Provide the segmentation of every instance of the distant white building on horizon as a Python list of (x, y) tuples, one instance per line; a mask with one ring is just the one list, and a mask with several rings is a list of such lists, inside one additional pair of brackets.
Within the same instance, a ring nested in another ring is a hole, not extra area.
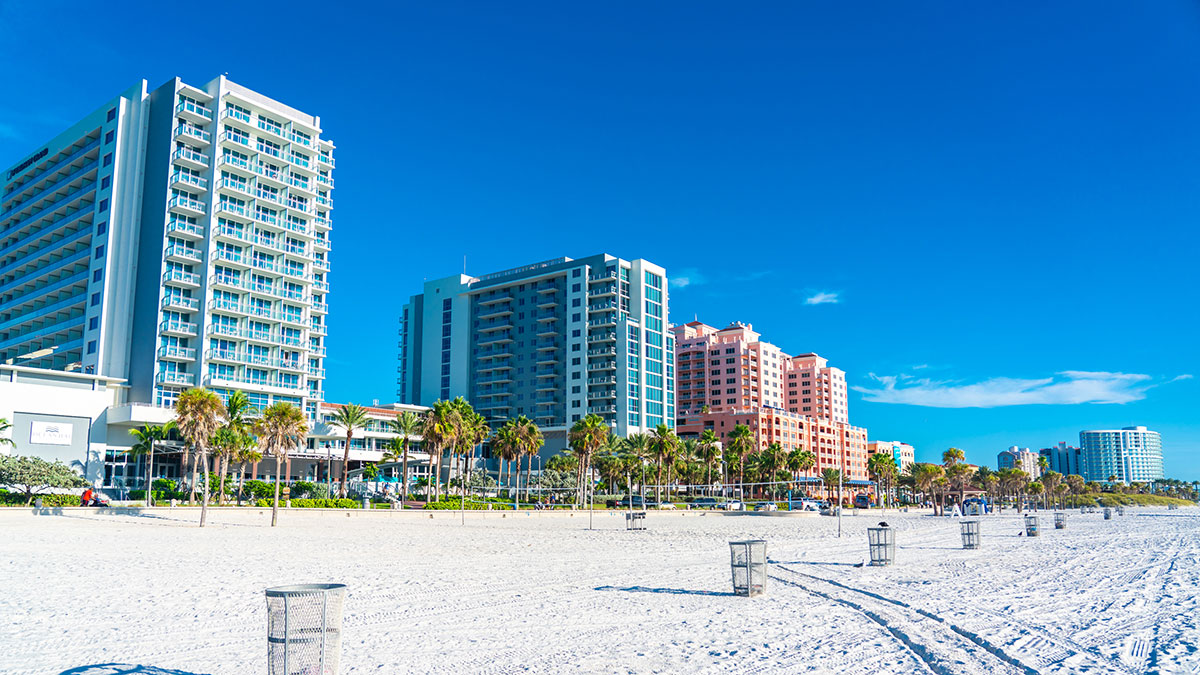
[(998, 469), (1020, 469), (1029, 475), (1032, 480), (1041, 477), (1041, 469), (1039, 463), (1039, 453), (1032, 451), (1028, 448), (1020, 448), (1014, 445), (999, 453), (997, 463)]
[(1086, 468), (1085, 478), (1091, 481), (1108, 482), (1111, 476), (1124, 483), (1157, 481), (1165, 477), (1163, 463), (1161, 437), (1159, 433), (1144, 426), (1133, 426), (1115, 430), (1085, 430), (1080, 432), (1080, 445)]

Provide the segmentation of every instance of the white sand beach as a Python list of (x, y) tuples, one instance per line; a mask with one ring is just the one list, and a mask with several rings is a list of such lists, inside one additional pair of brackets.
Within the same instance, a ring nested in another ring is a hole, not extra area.
[[(1200, 663), (1196, 609), (1200, 583), (1200, 511), (1143, 508), (1106, 522), (1100, 516), (1069, 512), (1067, 530), (1055, 531), (1051, 514), (1041, 512), (1042, 537), (1026, 538), (1016, 514), (983, 517), (981, 550), (962, 551), (957, 520), (914, 514), (845, 516), (840, 540), (835, 518), (651, 512), (646, 532), (626, 532), (622, 514), (597, 513), (590, 532), (587, 513), (483, 514), (436, 513), (286, 511), (272, 530), (269, 509), (213, 510), (207, 529), (196, 528), (197, 511), (157, 509), (137, 516), (65, 509), (60, 515), (37, 516), (16, 508), (0, 510), (0, 672), (103, 675), (114, 673), (266, 673), (265, 588), (284, 584), (332, 581), (348, 584), (342, 661), (344, 673), (1145, 673), (1195, 672)], [(731, 595), (728, 540), (766, 538), (772, 565), (767, 597), (748, 599)], [(897, 562), (890, 568), (855, 567), (867, 556), (865, 528), (883, 519), (897, 529)]]

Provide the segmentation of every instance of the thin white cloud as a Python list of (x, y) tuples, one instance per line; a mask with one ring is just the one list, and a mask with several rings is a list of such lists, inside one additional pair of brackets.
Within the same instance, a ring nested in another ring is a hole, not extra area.
[(915, 379), (910, 376), (882, 376), (870, 374), (878, 386), (853, 386), (854, 390), (863, 394), (866, 401), (943, 408), (986, 408), (1022, 405), (1118, 404), (1144, 399), (1148, 390), (1163, 383), (1155, 383), (1150, 375), (1113, 372), (1063, 371), (1046, 378), (1030, 379), (999, 377), (968, 383)]
[(837, 292), (832, 292), (820, 291), (808, 297), (804, 300), (804, 305), (836, 304), (840, 302), (839, 293)]
[(681, 289), (706, 283), (707, 279), (697, 268), (683, 268), (676, 274), (669, 278), (669, 284), (675, 288)]

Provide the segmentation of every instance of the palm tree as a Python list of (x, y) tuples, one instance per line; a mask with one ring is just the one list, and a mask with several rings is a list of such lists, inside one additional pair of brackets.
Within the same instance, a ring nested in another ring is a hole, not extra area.
[(244, 491), (244, 487), (246, 468), (247, 464), (256, 464), (262, 459), (263, 455), (256, 444), (256, 439), (252, 436), (248, 436), (248, 441), (240, 448), (235, 457), (239, 464), (238, 486), (237, 491), (238, 505), (240, 506)]
[[(388, 421), (389, 430), (398, 436), (393, 442), (392, 448), (393, 452), (398, 450), (401, 454), (402, 462), (402, 479), (400, 501), (402, 510), (408, 491), (408, 455), (410, 439), (420, 424), (420, 419), (416, 414), (410, 411), (406, 411), (397, 415), (395, 420)], [(391, 455), (389, 460), (394, 461), (395, 456)]]
[(421, 432), (423, 443), (430, 455), (432, 494), (434, 502), (440, 500), (440, 481), (442, 454), (446, 448), (453, 446), (460, 431), (461, 421), (456, 408), (450, 401), (437, 400), (424, 417), (421, 426)]
[(193, 388), (181, 393), (176, 402), (176, 423), (181, 434), (194, 449), (198, 459), (204, 469), (204, 487), (200, 524), (202, 528), (206, 523), (207, 507), (209, 499), (209, 469), (207, 459), (207, 449), (209, 441), (218, 428), (225, 413), (221, 400), (216, 394), (203, 388)]
[(959, 501), (960, 509), (965, 496), (965, 488), (969, 481), (969, 471), (955, 468), (961, 465), (965, 460), (965, 453), (960, 449), (952, 447), (943, 452), (943, 466), (945, 470), (945, 475), (951, 488), (959, 490)]
[(737, 424), (729, 436), (728, 449), (739, 462), (739, 488), (744, 496), (744, 479), (745, 459), (753, 449), (756, 442), (754, 434), (747, 425)]
[(718, 438), (712, 429), (706, 429), (700, 436), (696, 445), (696, 456), (706, 468), (706, 484), (712, 485), (711, 476), (713, 465), (719, 462), (720, 456), (720, 451)]
[(342, 406), (336, 411), (331, 420), (332, 424), (345, 430), (345, 443), (341, 482), (339, 489), (339, 497), (346, 498), (348, 489), (348, 468), (350, 455), (351, 441), (356, 430), (365, 429), (371, 420), (366, 409), (353, 403), (349, 403)]
[[(882, 506), (885, 506), (889, 491), (891, 478), (895, 473), (896, 467), (894, 459), (889, 454), (881, 453), (874, 453), (868, 459), (867, 466), (868, 472), (876, 483), (876, 496)], [(883, 498), (879, 497), (879, 487), (881, 483), (888, 483), (884, 490)]]
[[(6, 418), (0, 418), (0, 434), (4, 434), (10, 431), (12, 427), (11, 422)], [(15, 443), (9, 436), (0, 436), (0, 446), (4, 446), (15, 447)]]
[(648, 434), (642, 433), (634, 433), (626, 437), (626, 447), (631, 456), (642, 469), (642, 476), (639, 483), (644, 493), (644, 473), (645, 463), (649, 458), (652, 452), (650, 438)]
[[(674, 457), (678, 443), (678, 439), (673, 430), (664, 424), (660, 424), (655, 429), (650, 438), (657, 466), (656, 491), (656, 499), (661, 505), (661, 489), (663, 484), (662, 477), (663, 465)], [(669, 491), (666, 499), (670, 500)]]
[(1085, 479), (1081, 475), (1072, 474), (1065, 477), (1065, 481), (1069, 488), (1071, 493), (1076, 496), (1080, 496), (1084, 493), (1086, 485)]
[(516, 419), (509, 419), (492, 435), (492, 452), (497, 457), (499, 466), (498, 473), (498, 485), (503, 486), (505, 463), (509, 462), (509, 469), (511, 473), (511, 462), (520, 455), (521, 442)]
[[(1056, 495), (1058, 487), (1062, 484), (1063, 477), (1060, 473), (1052, 471), (1047, 471), (1042, 474), (1041, 480), (1046, 498)], [(1044, 502), (1044, 505), (1049, 509), (1049, 505)]]
[(460, 474), (460, 486), (462, 494), (465, 499), (475, 448), (490, 437), (492, 432), (485, 417), (476, 413), (468, 402), (461, 397), (457, 397), (452, 403), (456, 409), (461, 423), (452, 448), (452, 452), (462, 456), (463, 465)]
[(814, 468), (816, 463), (816, 455), (809, 450), (797, 449), (789, 453), (787, 461), (787, 467), (798, 478), (798, 474), (802, 473), (806, 474)]
[[(827, 494), (832, 495), (834, 488), (840, 484), (841, 480), (841, 472), (837, 469), (831, 467), (827, 467), (821, 471), (821, 478), (826, 488)], [(841, 495), (839, 494), (836, 501), (839, 508), (841, 504)]]
[[(146, 500), (147, 506), (153, 506), (153, 462), (157, 443), (166, 440), (175, 428), (175, 421), (171, 420), (162, 425), (145, 425), (139, 429), (133, 429), (129, 432), (137, 440), (129, 452), (135, 455), (145, 453), (147, 457), (146, 474)], [(0, 419), (0, 433), (6, 428), (7, 420)], [(0, 439), (1, 441), (10, 439)]]
[(544, 437), (539, 427), (533, 420), (522, 415), (517, 418), (516, 428), (519, 441), (519, 447), (526, 460), (525, 498), (528, 503), (530, 497), (529, 493), (530, 488), (532, 464), (533, 458), (537, 457), (544, 444)]
[[(943, 467), (935, 464), (919, 463), (912, 463), (909, 468), (909, 473), (913, 481), (914, 489), (921, 494), (927, 497), (932, 497), (933, 487), (937, 480), (942, 477), (944, 471)], [(935, 504), (935, 516), (936, 514), (936, 501)]]
[(589, 414), (574, 424), (569, 432), (568, 439), (579, 460), (578, 473), (578, 482), (579, 498), (577, 503), (582, 504), (586, 495), (585, 484), (590, 468), (590, 458), (593, 452), (604, 445), (609, 434), (609, 428), (600, 416), (593, 414)]
[[(766, 447), (760, 454), (759, 460), (759, 467), (765, 482), (774, 482), (777, 473), (783, 469), (787, 460), (787, 454), (779, 442), (773, 442)], [(777, 490), (776, 486), (772, 485), (767, 487), (774, 494)]]
[(276, 526), (279, 500), (281, 475), (289, 452), (303, 443), (308, 426), (302, 411), (289, 403), (279, 402), (268, 407), (253, 425), (254, 432), (259, 438), (259, 442), (264, 451), (275, 456), (276, 464), (274, 495), (272, 510), (272, 527)]
[(214, 459), (215, 469), (219, 482), (217, 494), (217, 501), (218, 505), (222, 504), (224, 492), (225, 473), (228, 461), (237, 453), (243, 442), (242, 438), (226, 424), (217, 429), (213, 435), (210, 443)]
[(224, 428), (229, 430), (231, 436), (228, 449), (218, 460), (225, 465), (218, 467), (220, 482), (218, 496), (219, 501), (224, 499), (224, 483), (225, 477), (228, 472), (228, 465), (231, 460), (237, 458), (244, 450), (252, 445), (253, 440), (250, 434), (250, 416), (258, 412), (244, 392), (240, 391), (234, 391), (228, 397), (225, 403), (225, 417), (226, 421)]

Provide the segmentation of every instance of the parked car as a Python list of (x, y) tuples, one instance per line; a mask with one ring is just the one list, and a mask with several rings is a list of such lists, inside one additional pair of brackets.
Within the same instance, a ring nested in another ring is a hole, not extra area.
[(800, 499), (794, 499), (789, 502), (789, 509), (796, 511), (808, 511), (815, 512), (819, 511), (822, 505), (820, 501), (804, 498)]
[(630, 508), (643, 509), (653, 502), (647, 502), (641, 495), (634, 495), (625, 497), (617, 501), (616, 504), (617, 508)]
[(834, 516), (838, 515), (839, 509), (836, 505), (826, 504), (821, 507), (819, 511), (820, 515), (827, 516)]
[(871, 507), (871, 500), (869, 495), (863, 494), (857, 494), (854, 499), (854, 507), (866, 509)]
[(732, 500), (718, 504), (718, 508), (722, 510), (733, 511), (741, 511), (745, 510), (745, 504), (738, 500)]
[(714, 509), (719, 508), (720, 504), (716, 498), (710, 497), (699, 497), (692, 501), (690, 508), (695, 509)]
[(655, 505), (655, 507), (661, 510), (674, 510), (677, 508), (675, 504), (668, 501), (663, 502)]
[(759, 512), (777, 511), (778, 509), (777, 505), (773, 502), (763, 502), (758, 504), (754, 506), (754, 511)]

